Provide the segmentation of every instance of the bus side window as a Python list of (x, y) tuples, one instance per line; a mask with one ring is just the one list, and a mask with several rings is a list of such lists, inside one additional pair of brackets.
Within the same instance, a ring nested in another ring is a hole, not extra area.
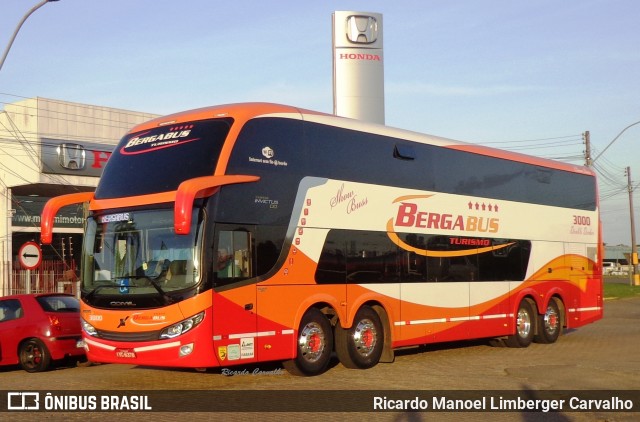
[(250, 231), (240, 230), (223, 230), (219, 232), (216, 252), (217, 256), (214, 263), (215, 267), (214, 270), (217, 275), (218, 285), (223, 285), (241, 279), (254, 277), (251, 253), (252, 237)]

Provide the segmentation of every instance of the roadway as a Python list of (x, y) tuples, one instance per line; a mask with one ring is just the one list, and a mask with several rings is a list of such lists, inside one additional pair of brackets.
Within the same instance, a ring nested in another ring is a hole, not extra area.
[[(262, 364), (258, 366), (211, 369), (205, 372), (180, 369), (162, 369), (129, 365), (96, 365), (89, 367), (62, 367), (45, 373), (29, 374), (15, 367), (0, 368), (0, 389), (14, 391), (35, 391), (70, 390), (77, 394), (83, 391), (105, 391), (124, 390), (131, 392), (150, 390), (170, 391), (176, 404), (180, 407), (180, 390), (224, 390), (253, 391), (286, 390), (301, 393), (311, 404), (315, 399), (314, 390), (385, 390), (390, 393), (401, 390), (426, 391), (459, 390), (521, 392), (531, 397), (553, 389), (579, 393), (586, 390), (629, 390), (640, 399), (640, 321), (640, 298), (605, 301), (605, 318), (595, 323), (563, 334), (557, 343), (550, 345), (534, 344), (524, 349), (491, 347), (487, 341), (475, 341), (434, 345), (399, 351), (393, 364), (380, 364), (368, 370), (348, 370), (336, 362), (327, 372), (319, 376), (306, 378), (289, 375), (277, 364)], [(315, 406), (312, 413), (226, 413), (219, 415), (225, 420), (340, 420), (356, 418), (386, 421), (473, 420), (490, 418), (499, 421), (631, 421), (640, 419), (637, 406), (634, 413), (613, 413), (604, 411), (548, 413), (513, 412), (507, 413), (356, 413), (318, 412)], [(11, 414), (12, 419), (29, 420), (36, 416), (54, 420), (100, 420), (104, 419), (137, 420), (173, 420), (177, 417), (186, 417), (192, 420), (209, 420), (217, 416), (211, 413), (117, 413), (92, 413)], [(244, 399), (252, 404), (252, 393), (247, 393)], [(332, 410), (332, 403), (327, 403), (326, 410)]]

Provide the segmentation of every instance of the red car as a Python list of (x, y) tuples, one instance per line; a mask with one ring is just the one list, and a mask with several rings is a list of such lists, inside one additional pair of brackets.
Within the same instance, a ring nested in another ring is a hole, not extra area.
[(0, 365), (11, 365), (20, 364), (22, 368), (28, 372), (37, 372), (47, 370), (52, 361), (64, 359), (70, 357), (82, 360), (86, 354), (81, 344), (81, 330), (79, 308), (79, 302), (73, 295), (65, 294), (24, 294), (0, 297)]

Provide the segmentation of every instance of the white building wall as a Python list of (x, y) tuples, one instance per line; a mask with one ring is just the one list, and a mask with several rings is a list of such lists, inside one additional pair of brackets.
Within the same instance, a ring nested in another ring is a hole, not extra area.
[(28, 98), (6, 105), (0, 112), (0, 295), (3, 295), (3, 288), (8, 281), (12, 270), (12, 232), (39, 231), (38, 227), (11, 227), (13, 205), (11, 201), (12, 188), (37, 184), (89, 187), (97, 187), (98, 177), (42, 173), (41, 144), (43, 138), (57, 139), (79, 144), (86, 142), (105, 145), (105, 150), (111, 150), (125, 133), (136, 124), (158, 117), (154, 114), (41, 98)]

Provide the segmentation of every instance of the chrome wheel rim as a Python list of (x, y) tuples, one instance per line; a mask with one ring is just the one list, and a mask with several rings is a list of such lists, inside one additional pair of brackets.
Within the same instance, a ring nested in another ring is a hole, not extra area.
[(326, 345), (325, 334), (320, 325), (314, 321), (308, 324), (301, 330), (299, 338), (299, 345), (301, 353), (305, 360), (309, 362), (317, 362), (323, 354)]
[(544, 319), (544, 325), (546, 332), (550, 334), (554, 334), (558, 328), (559, 324), (559, 316), (553, 307), (549, 306), (545, 314)]
[(523, 338), (528, 337), (531, 331), (531, 320), (530, 315), (525, 309), (519, 309), (517, 317), (517, 331), (519, 336)]
[(353, 333), (353, 341), (357, 351), (361, 356), (366, 357), (372, 353), (375, 348), (377, 341), (377, 331), (373, 322), (368, 319), (364, 319), (359, 321)]

